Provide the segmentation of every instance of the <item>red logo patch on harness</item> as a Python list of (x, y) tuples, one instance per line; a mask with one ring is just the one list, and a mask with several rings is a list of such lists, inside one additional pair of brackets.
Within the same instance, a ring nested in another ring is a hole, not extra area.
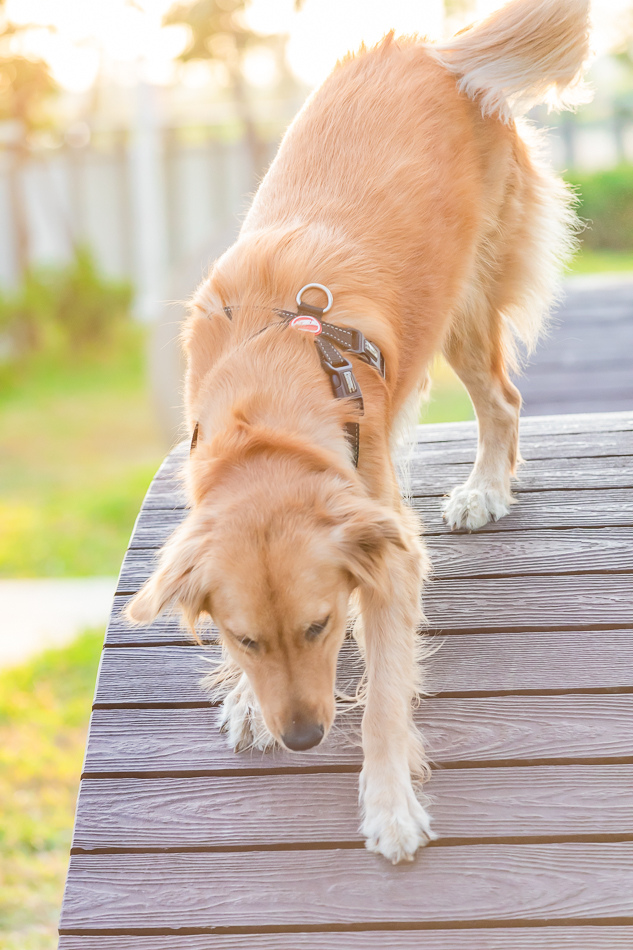
[(298, 315), (290, 321), (290, 326), (295, 328), (318, 336), (322, 331), (322, 327), (321, 323), (317, 318), (310, 315)]

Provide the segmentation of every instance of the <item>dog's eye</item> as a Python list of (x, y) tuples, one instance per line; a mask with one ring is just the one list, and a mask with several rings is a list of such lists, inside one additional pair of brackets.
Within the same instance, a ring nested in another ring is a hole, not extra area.
[(330, 616), (328, 615), (324, 620), (320, 622), (316, 622), (310, 625), (306, 632), (306, 639), (309, 641), (315, 640), (323, 631), (329, 622)]
[(241, 646), (250, 651), (255, 651), (258, 647), (257, 642), (248, 637), (242, 637), (237, 639)]

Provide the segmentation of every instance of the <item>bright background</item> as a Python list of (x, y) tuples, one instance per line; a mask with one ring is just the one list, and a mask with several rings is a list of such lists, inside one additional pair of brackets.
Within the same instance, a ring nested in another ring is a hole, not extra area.
[[(309, 92), (348, 49), (377, 41), (388, 29), (444, 37), (499, 5), (495, 0), (194, 0), (0, 0), (0, 557), (0, 950), (53, 949), (94, 679), (110, 594), (144, 491), (163, 456), (181, 433), (180, 364), (176, 342), (183, 306), (211, 260), (234, 238), (242, 213), (285, 128)], [(535, 109), (532, 121), (548, 127), (552, 160), (579, 192), (583, 217), (591, 219), (575, 271), (633, 270), (633, 0), (600, 0), (595, 12), (597, 56), (590, 74), (595, 100), (575, 115), (555, 116)], [(471, 418), (467, 396), (441, 363), (427, 421)]]

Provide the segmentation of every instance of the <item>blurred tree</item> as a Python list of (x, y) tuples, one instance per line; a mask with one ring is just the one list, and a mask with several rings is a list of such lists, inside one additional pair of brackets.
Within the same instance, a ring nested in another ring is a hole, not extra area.
[(261, 172), (266, 160), (265, 145), (260, 136), (254, 118), (244, 75), (244, 61), (249, 51), (264, 47), (279, 53), (280, 36), (276, 35), (262, 35), (249, 28), (244, 15), (250, 0), (183, 0), (170, 9), (163, 21), (165, 25), (186, 25), (190, 31), (190, 41), (178, 58), (183, 62), (199, 60), (221, 63), (227, 71), (232, 95), (239, 118), (242, 124), (250, 156), (253, 181)]
[(472, 20), (476, 18), (476, 0), (444, 0), (444, 5), (445, 21), (450, 35), (455, 29), (465, 28)]
[(3, 137), (12, 154), (9, 173), (10, 183), (10, 196), (15, 232), (17, 261), (20, 274), (23, 278), (29, 266), (29, 236), (25, 205), (21, 184), (21, 170), (28, 154), (28, 140), (30, 133), (46, 124), (45, 102), (58, 92), (58, 87), (50, 72), (49, 65), (40, 59), (29, 57), (19, 51), (19, 39), (30, 27), (11, 23), (6, 16), (5, 0), (0, 0), (0, 123), (5, 123), (5, 133)]

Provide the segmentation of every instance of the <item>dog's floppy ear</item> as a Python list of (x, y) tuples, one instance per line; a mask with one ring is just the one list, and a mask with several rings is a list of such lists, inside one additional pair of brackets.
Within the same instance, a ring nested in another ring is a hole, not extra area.
[(199, 614), (208, 600), (208, 579), (203, 574), (204, 550), (209, 544), (210, 528), (208, 524), (196, 522), (191, 515), (185, 523), (176, 530), (162, 551), (158, 568), (126, 608), (125, 613), (127, 620), (135, 624), (150, 624), (166, 606), (172, 602), (180, 607), (187, 622), (192, 629)]
[(386, 556), (395, 549), (405, 550), (409, 547), (397, 519), (389, 509), (384, 508), (369, 500), (356, 500), (344, 504), (339, 512), (339, 520), (334, 532), (335, 543), (342, 564), (354, 578), (357, 584), (373, 588), (379, 588), (383, 585)]

